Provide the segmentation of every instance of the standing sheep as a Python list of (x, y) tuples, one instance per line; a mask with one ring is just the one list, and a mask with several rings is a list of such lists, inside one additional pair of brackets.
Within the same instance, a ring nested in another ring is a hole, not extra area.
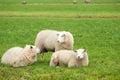
[(44, 52), (50, 51), (54, 51), (52, 52), (64, 49), (69, 50), (73, 49), (74, 40), (72, 34), (70, 32), (62, 31), (48, 30), (42, 30), (44, 31), (40, 31), (37, 35), (35, 42), (35, 46), (36, 46), (41, 50), (42, 60), (44, 56)]
[(6, 51), (2, 57), (1, 62), (1, 63), (11, 65), (9, 66), (17, 67), (28, 66), (26, 65), (33, 64), (36, 60), (37, 62), (37, 53), (41, 52), (40, 51), (39, 48), (38, 48), (35, 46), (30, 45), (26, 45), (25, 48), (17, 47), (10, 48), (10, 49)]
[(75, 51), (71, 50), (61, 50), (54, 53), (53, 54), (51, 58), (50, 65), (51, 66), (55, 67), (56, 66), (64, 66), (73, 67), (88, 66), (88, 61), (89, 63), (88, 58), (88, 56), (86, 50), (84, 49), (79, 49)]

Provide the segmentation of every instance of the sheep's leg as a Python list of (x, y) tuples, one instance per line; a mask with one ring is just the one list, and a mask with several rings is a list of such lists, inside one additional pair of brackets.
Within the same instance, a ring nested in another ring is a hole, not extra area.
[(41, 60), (44, 60), (44, 52), (42, 52), (41, 55)]
[(59, 66), (66, 66), (66, 64), (60, 63), (59, 62)]
[(20, 67), (17, 65), (11, 65), (14, 67)]
[(68, 67), (75, 67), (76, 65), (74, 61), (70, 61), (68, 64)]
[(52, 57), (50, 62), (50, 66), (55, 67), (59, 65), (58, 58), (54, 56), (55, 57)]
[(20, 67), (20, 62), (19, 64), (16, 62), (15, 62), (11, 65), (14, 67)]
[(76, 66), (72, 64), (68, 64), (68, 67), (74, 67)]
[(55, 67), (56, 65), (57, 64), (52, 61), (50, 61), (50, 66)]
[(14, 62), (13, 67), (20, 67), (27, 66), (27, 63), (20, 61), (16, 62)]
[(84, 62), (82, 62), (81, 66), (88, 66), (88, 62), (86, 61)]

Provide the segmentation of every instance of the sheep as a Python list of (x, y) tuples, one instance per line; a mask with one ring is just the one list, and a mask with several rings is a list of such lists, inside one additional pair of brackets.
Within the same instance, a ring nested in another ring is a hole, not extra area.
[(26, 66), (32, 64), (37, 61), (37, 53), (41, 52), (40, 51), (40, 49), (35, 46), (31, 45), (27, 45), (23, 48), (19, 47), (14, 47), (7, 50), (3, 55), (1, 59), (1, 63), (9, 65), (13, 67), (21, 67)]
[(54, 67), (57, 66), (64, 66), (73, 67), (88, 66), (88, 61), (89, 63), (88, 58), (87, 51), (84, 49), (79, 49), (75, 51), (71, 50), (63, 50), (57, 51), (52, 54), (50, 62), (50, 66)]
[(24, 5), (28, 3), (24, 0), (23, 2), (22, 0), (22, 4), (24, 4)]
[(44, 30), (40, 31), (37, 35), (37, 36), (35, 40), (35, 46), (36, 46), (41, 50), (40, 54), (41, 52), (42, 61), (44, 58), (44, 52), (51, 51), (53, 52), (64, 49), (69, 50), (73, 49), (74, 39), (73, 40), (73, 35), (69, 32), (65, 31), (61, 31), (49, 30)]

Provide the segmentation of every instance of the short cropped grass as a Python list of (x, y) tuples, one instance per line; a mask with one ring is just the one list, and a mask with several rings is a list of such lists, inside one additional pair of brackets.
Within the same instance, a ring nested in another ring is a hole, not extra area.
[(73, 4), (71, 0), (26, 0), (27, 4), (23, 5), (21, 0), (0, 0), (0, 47), (1, 45), (0, 52), (0, 59), (7, 49), (8, 49), (15, 46), (23, 47), (27, 44), (34, 44), (35, 39), (38, 32), (45, 29), (49, 29), (63, 31), (69, 31), (73, 34), (74, 38), (74, 50), (78, 49), (79, 48), (84, 48), (88, 51), (89, 61), (89, 66), (85, 67), (74, 68), (62, 67), (50, 67), (49, 64), (52, 53), (52, 52), (45, 53), (45, 57), (44, 61), (42, 61), (40, 55), (38, 55), (38, 60), (34, 64), (24, 67), (18, 68), (14, 68), (10, 66), (0, 63), (0, 80), (119, 80), (120, 78), (119, 71), (120, 73), (120, 17), (120, 1), (118, 0), (91, 0), (91, 4), (86, 4), (85, 5), (84, 0), (77, 0), (78, 2), (77, 4)]
[(105, 18), (120, 18), (120, 13), (119, 15), (120, 7), (119, 5), (109, 4), (111, 5), (98, 5), (88, 4), (90, 5), (82, 4), (75, 5), (71, 4), (70, 5), (64, 4), (54, 5), (46, 4), (32, 5), (26, 4), (28, 5), (17, 4), (19, 5), (9, 5), (9, 8), (8, 5), (0, 5), (1, 9), (0, 7), (0, 17), (15, 17), (13, 16), (19, 17), (23, 17), (27, 16), (32, 17), (49, 17), (64, 18), (82, 18), (80, 17), (87, 18), (102, 18), (100, 17)]
[[(74, 0), (24, 0), (28, 2), (26, 3), (38, 3), (36, 4), (41, 3), (46, 3), (44, 4), (48, 3), (46, 4), (52, 3), (56, 3), (61, 4), (66, 3), (70, 3)], [(119, 3), (120, 1), (118, 0), (91, 0), (92, 3), (104, 3), (108, 4), (111, 3), (109, 4), (114, 3)], [(22, 2), (22, 0), (0, 0), (0, 4), (18, 4)], [(84, 3), (84, 0), (77, 0), (78, 3)]]
[[(8, 1), (9, 3), (8, 5), (5, 1), (1, 1), (0, 8), (0, 17), (27, 17), (25, 16), (32, 17), (47, 17), (54, 18), (52, 17), (59, 18), (120, 18), (120, 5), (117, 0), (115, 4), (105, 4), (104, 0), (103, 3), (99, 4), (94, 3), (88, 4), (80, 3), (76, 4), (68, 3), (60, 3), (60, 1), (57, 3), (52, 3), (48, 1), (48, 3), (44, 3), (44, 2), (42, 3), (43, 0), (41, 2), (33, 3), (36, 1), (30, 0), (30, 1), (34, 1), (30, 3), (29, 2), (25, 5), (21, 4), (22, 3), (18, 0), (14, 1), (16, 0), (10, 0), (12, 2), (16, 2), (16, 1), (20, 2), (18, 3), (10, 4), (10, 2)], [(57, 0), (53, 0), (54, 2)], [(37, 1), (39, 0), (35, 0)]]
[(3, 80), (54, 80), (119, 80), (120, 78), (119, 71), (120, 73), (120, 61), (119, 63), (120, 55), (120, 27), (120, 19), (110, 18), (111, 19), (91, 18), (82, 18), (78, 19), (74, 18), (44, 18), (24, 17), (11, 17), (13, 18), (7, 17), (1, 17), (0, 20), (0, 47), (1, 45), (0, 52), (0, 58), (1, 58), (5, 51), (10, 48), (16, 46), (24, 47), (27, 44), (34, 44), (34, 41), (36, 36), (38, 32), (45, 29), (64, 30), (69, 31), (73, 34), (75, 43), (74, 46), (74, 50), (78, 49), (79, 48), (84, 48), (88, 51), (89, 59), (89, 66), (87, 67), (72, 68), (62, 67), (58, 67), (54, 68), (49, 66), (50, 58), (52, 54), (52, 52), (45, 53), (45, 59), (46, 60), (42, 61), (40, 55), (38, 55), (38, 61), (35, 63), (31, 65), (25, 67), (17, 68), (13, 68), (11, 67), (0, 63), (0, 79)]

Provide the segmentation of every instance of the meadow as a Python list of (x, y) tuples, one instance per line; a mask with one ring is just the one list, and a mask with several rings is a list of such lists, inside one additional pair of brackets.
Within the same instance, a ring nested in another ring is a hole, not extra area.
[(43, 62), (40, 57), (42, 56), (38, 55), (38, 61), (35, 63), (31, 65), (24, 67), (18, 68), (14, 68), (4, 64), (0, 63), (0, 80), (55, 80), (119, 80), (120, 78), (119, 71), (120, 73), (120, 50), (120, 9), (119, 0), (91, 0), (94, 1), (90, 4), (85, 4), (81, 2), (80, 0), (78, 4), (73, 4), (68, 0), (65, 1), (59, 0), (59, 2), (56, 0), (25, 0), (29, 3), (25, 5), (21, 5), (21, 0), (3, 0), (5, 1), (0, 0), (0, 47), (1, 45), (0, 52), (0, 59), (6, 50), (12, 47), (17, 46), (23, 47), (27, 44), (34, 44), (34, 41), (38, 32), (45, 29), (62, 30), (69, 31), (73, 34), (75, 43), (74, 44), (74, 50), (78, 49), (79, 48), (84, 48), (88, 51), (89, 59), (89, 66), (85, 67), (74, 68), (62, 67), (51, 67), (50, 68), (49, 63), (52, 53), (53, 52), (49, 52), (45, 53), (45, 58)]

